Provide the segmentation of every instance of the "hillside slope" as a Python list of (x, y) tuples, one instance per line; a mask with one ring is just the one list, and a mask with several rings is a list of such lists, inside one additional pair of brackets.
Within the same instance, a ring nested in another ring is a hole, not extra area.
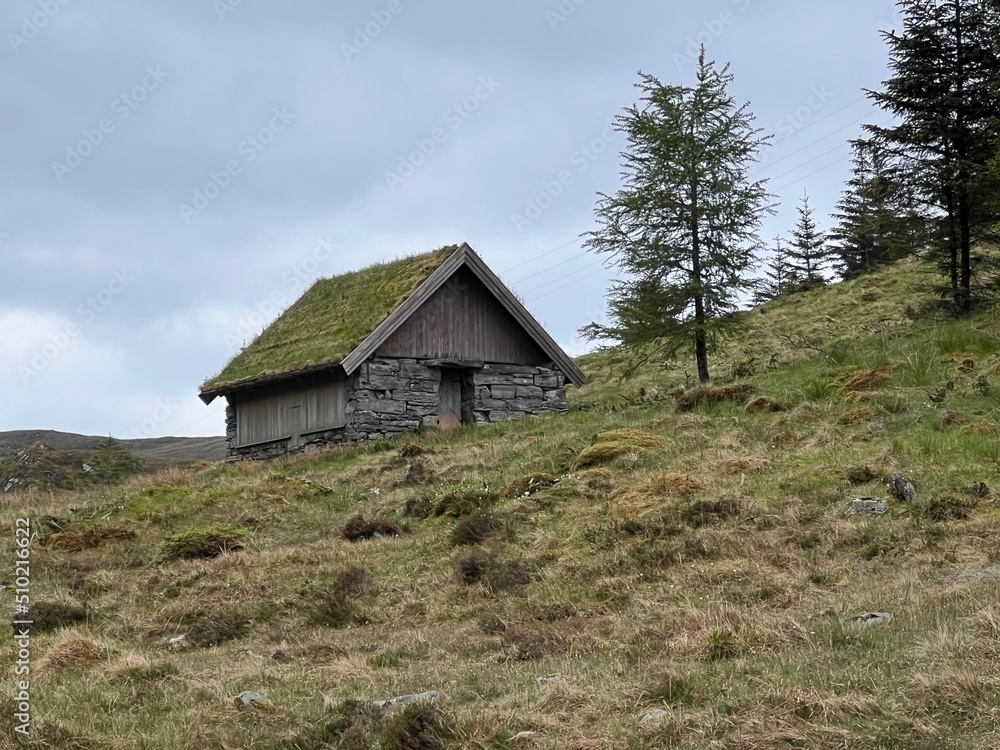
[[(226, 446), (224, 437), (163, 437), (157, 438), (128, 439), (120, 441), (132, 452), (138, 455), (178, 462), (191, 462), (199, 460), (222, 460), (225, 456)], [(104, 441), (106, 437), (88, 436), (51, 430), (17, 430), (0, 432), (0, 458), (11, 455), (34, 443), (41, 442), (56, 450), (80, 451), (92, 451)]]
[[(500, 748), (994, 748), (1000, 746), (1000, 511), (1000, 317), (991, 312), (963, 322), (933, 318), (916, 270), (908, 266), (775, 303), (750, 314), (751, 332), (715, 359), (713, 389), (684, 389), (686, 363), (659, 363), (626, 381), (609, 354), (586, 358), (591, 384), (571, 394), (571, 414), (276, 461), (172, 470), (90, 493), (22, 497), (40, 537), (32, 552), (32, 747), (141, 749)], [(854, 497), (884, 497), (891, 474), (901, 471), (917, 490), (914, 502), (889, 499), (885, 514), (844, 515)], [(378, 711), (371, 702), (426, 691), (439, 691), (437, 701)], [(273, 700), (275, 711), (239, 712), (232, 698), (249, 689)], [(9, 505), (0, 510), (0, 525), (11, 540), (23, 509)], [(15, 694), (13, 648), (0, 650), (7, 694)], [(11, 736), (13, 717), (0, 714), (0, 736)], [(15, 604), (9, 587), (0, 599), (10, 612)]]

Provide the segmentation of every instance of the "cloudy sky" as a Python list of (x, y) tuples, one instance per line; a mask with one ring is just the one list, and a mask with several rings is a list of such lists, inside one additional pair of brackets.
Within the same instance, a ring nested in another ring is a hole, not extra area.
[(593, 228), (595, 194), (617, 189), (622, 138), (607, 126), (634, 99), (638, 70), (674, 83), (691, 83), (698, 42), (734, 73), (733, 96), (750, 104), (760, 127), (775, 137), (760, 170), (782, 207), (764, 228), (766, 238), (791, 230), (805, 188), (824, 229), (850, 167), (847, 140), (859, 134), (861, 123), (886, 121), (861, 95), (885, 79), (886, 49), (877, 31), (899, 25), (891, 0), (796, 3), (758, 0), (509, 0), (503, 3), (411, 0), (269, 2), (264, 0), (4, 0), (0, 16), (0, 118), (5, 136), (0, 147), (0, 429), (51, 429), (123, 437), (222, 434), (224, 402), (206, 407), (195, 397), (199, 386), (317, 278), (456, 242), (469, 241), (572, 355), (586, 351), (577, 328), (603, 316), (603, 291), (612, 274), (582, 249), (579, 234)]

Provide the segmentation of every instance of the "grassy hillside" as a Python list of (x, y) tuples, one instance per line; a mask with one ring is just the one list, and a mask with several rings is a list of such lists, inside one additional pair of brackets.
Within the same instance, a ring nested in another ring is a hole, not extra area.
[[(192, 462), (200, 460), (220, 460), (225, 457), (226, 445), (224, 437), (162, 437), (154, 438), (125, 439), (121, 441), (129, 450), (141, 456), (172, 462)], [(55, 450), (76, 451), (92, 451), (105, 441), (106, 437), (88, 436), (51, 430), (19, 430), (0, 432), (0, 458), (7, 457), (35, 443), (42, 442)]]
[[(32, 549), (32, 740), (17, 746), (49, 748), (314, 750), (320, 748), (994, 748), (1000, 745), (1000, 511), (1000, 316), (990, 313), (962, 323), (934, 318), (918, 271), (905, 267), (771, 304), (750, 315), (751, 333), (716, 359), (714, 390), (683, 390), (686, 364), (657, 363), (626, 382), (608, 354), (584, 363), (594, 382), (571, 395), (572, 414), (273, 462), (174, 470), (85, 493), (24, 495), (0, 509), (0, 531), (13, 541), (16, 517), (30, 515), (40, 537)], [(883, 496), (894, 471), (902, 471), (918, 490), (914, 503), (892, 501), (886, 515), (844, 515), (852, 497)], [(433, 690), (439, 700), (379, 712), (372, 701)], [(231, 699), (246, 689), (264, 693), (275, 711), (239, 712)], [(0, 648), (5, 693), (15, 695), (13, 647)], [(0, 743), (13, 735), (10, 711), (0, 715)], [(864, 624), (873, 612), (891, 612), (888, 623)], [(9, 586), (0, 596), (6, 612), (15, 607)], [(167, 642), (182, 633), (188, 647), (171, 650)]]

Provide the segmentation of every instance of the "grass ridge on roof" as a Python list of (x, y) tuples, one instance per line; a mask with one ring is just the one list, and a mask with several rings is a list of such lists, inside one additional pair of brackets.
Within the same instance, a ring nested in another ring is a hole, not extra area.
[(459, 245), (449, 245), (430, 252), (396, 259), (330, 278), (318, 280), (253, 341), (230, 360), (219, 374), (205, 381), (200, 389), (203, 393), (339, 363), (412, 294), (438, 268), (459, 249)]

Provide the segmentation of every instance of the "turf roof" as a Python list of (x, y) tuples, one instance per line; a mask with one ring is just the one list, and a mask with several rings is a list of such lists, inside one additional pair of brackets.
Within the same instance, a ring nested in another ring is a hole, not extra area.
[(331, 278), (319, 280), (249, 345), (234, 357), (218, 375), (207, 380), (201, 387), (202, 394), (215, 393), (228, 388), (339, 363), (397, 308), (446, 260), (459, 249), (457, 245), (450, 245), (428, 253), (402, 258)]

